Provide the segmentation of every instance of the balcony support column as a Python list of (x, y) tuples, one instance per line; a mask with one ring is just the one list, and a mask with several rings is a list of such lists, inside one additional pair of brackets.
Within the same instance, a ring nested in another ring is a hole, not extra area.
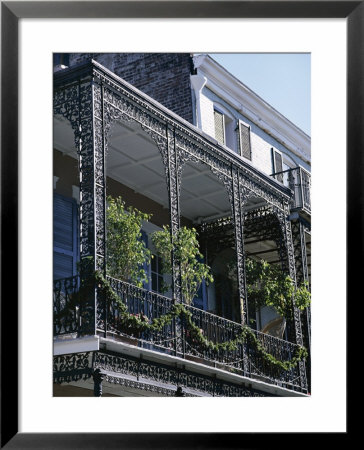
[(98, 369), (95, 369), (93, 373), (94, 389), (94, 396), (97, 397), (101, 397), (102, 395), (102, 383), (105, 377), (105, 374), (100, 371), (102, 370)]
[[(175, 141), (175, 130), (168, 126), (166, 127), (167, 145), (167, 180), (169, 199), (170, 221), (170, 227), (172, 238), (177, 234), (180, 228), (180, 206), (179, 202), (180, 190), (180, 173)], [(176, 263), (173, 253), (172, 252), (172, 283), (173, 297), (176, 302), (182, 303), (181, 280), (180, 266)]]
[[(244, 191), (240, 182), (240, 178), (239, 169), (232, 166), (231, 172), (232, 192), (232, 207), (234, 223), (235, 237), (235, 242), (237, 262), (238, 287), (240, 306), (240, 322), (242, 325), (246, 325), (248, 320), (248, 315), (247, 292), (246, 287), (245, 264), (244, 239), (243, 225), (244, 227), (244, 211), (242, 206), (244, 202), (242, 196)], [(245, 346), (242, 347), (242, 367), (245, 374), (249, 374), (249, 362)]]
[[(304, 223), (300, 217), (296, 214), (296, 217), (291, 217), (291, 224), (295, 255), (296, 271), (297, 284), (299, 285), (303, 283), (309, 283), (309, 276), (306, 241), (306, 230), (310, 225)], [(303, 342), (310, 354), (311, 340), (311, 309), (309, 305), (305, 312), (301, 313), (301, 318), (303, 333)], [(306, 363), (307, 370), (308, 382), (310, 385), (310, 355)]]
[[(93, 272), (97, 270), (105, 274), (105, 261), (106, 233), (105, 218), (106, 214), (105, 195), (105, 155), (102, 86), (90, 81), (85, 87), (86, 91), (80, 102), (79, 135), (78, 149), (79, 157), (80, 183), (80, 249), (81, 271), (81, 282), (87, 279)], [(99, 317), (102, 306), (98, 298), (97, 290), (93, 286), (93, 291), (87, 301), (87, 309), (90, 323), (89, 332), (95, 333), (98, 326), (98, 320), (105, 317)]]
[[(166, 128), (167, 146), (166, 171), (168, 191), (169, 201), (170, 223), (171, 238), (174, 239), (180, 228), (180, 206), (179, 202), (180, 190), (180, 175), (181, 171), (179, 166), (180, 162), (177, 156), (175, 132), (175, 129), (167, 125)], [(172, 278), (172, 289), (173, 301), (177, 303), (182, 303), (182, 291), (181, 272), (180, 267), (175, 258), (173, 251), (171, 256)], [(184, 358), (185, 352), (185, 343), (183, 325), (183, 321), (174, 319), (173, 327), (174, 331), (175, 343), (174, 347), (175, 354), (181, 353)]]
[(245, 274), (244, 242), (243, 228), (244, 222), (243, 201), (241, 200), (242, 196), (242, 188), (240, 182), (239, 170), (233, 166), (231, 171), (232, 177), (232, 200), (235, 235), (235, 242), (237, 258), (237, 265), (238, 285), (240, 304), (240, 323), (243, 325), (247, 323), (248, 313)]
[(291, 224), (294, 247), (295, 258), (296, 274), (297, 283), (300, 284), (305, 282), (309, 282), (308, 268), (307, 257), (306, 240), (305, 233), (306, 226), (302, 222), (299, 217), (294, 219), (292, 216)]
[(101, 86), (96, 84), (90, 76), (76, 84), (66, 85), (59, 88), (55, 85), (54, 102), (54, 113), (68, 119), (74, 131), (75, 137), (75, 145), (79, 159), (80, 197), (80, 237), (81, 283), (88, 285), (87, 294), (88, 298), (84, 298), (81, 312), (82, 320), (80, 334), (95, 334), (97, 323), (97, 295), (95, 287), (85, 280), (97, 269), (104, 272), (105, 268), (105, 157), (103, 112)]
[[(287, 270), (288, 274), (294, 281), (296, 284), (296, 276), (295, 259), (293, 241), (291, 223), (289, 216), (289, 204), (287, 203), (284, 213), (280, 211), (277, 215), (280, 222), (283, 240), (285, 247), (287, 258)], [(293, 316), (295, 340), (295, 343), (301, 346), (304, 346), (301, 322), (301, 317), (299, 309), (293, 303)], [(307, 390), (307, 381), (305, 363), (302, 361), (299, 362), (299, 368), (301, 384), (301, 388), (305, 391)]]

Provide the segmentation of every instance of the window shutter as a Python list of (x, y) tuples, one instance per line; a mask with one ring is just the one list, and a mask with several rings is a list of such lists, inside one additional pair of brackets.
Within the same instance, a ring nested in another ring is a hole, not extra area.
[(77, 205), (75, 201), (55, 194), (53, 204), (53, 275), (54, 279), (66, 278), (76, 274), (76, 265), (78, 258), (78, 244), (77, 221)]
[[(273, 173), (278, 173), (283, 171), (283, 163), (282, 156), (279, 152), (275, 151), (272, 147), (273, 170)], [(280, 174), (275, 176), (275, 177), (278, 181), (283, 182), (283, 175), (281, 172)]]
[(250, 127), (246, 125), (239, 121), (239, 131), (240, 151), (242, 156), (247, 159), (251, 160), (251, 152), (250, 131)]
[(225, 144), (224, 122), (224, 115), (218, 111), (214, 109), (214, 113), (215, 133), (215, 137), (218, 142), (222, 144)]

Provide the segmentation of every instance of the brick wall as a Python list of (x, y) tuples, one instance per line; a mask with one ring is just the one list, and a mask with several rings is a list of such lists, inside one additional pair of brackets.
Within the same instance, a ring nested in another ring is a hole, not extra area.
[(146, 94), (159, 102), (172, 111), (191, 123), (193, 123), (193, 114), (192, 97), (190, 83), (190, 78), (192, 63), (189, 53), (117, 53), (113, 54), (89, 53), (81, 54), (70, 54), (70, 66), (74, 65), (92, 58)]

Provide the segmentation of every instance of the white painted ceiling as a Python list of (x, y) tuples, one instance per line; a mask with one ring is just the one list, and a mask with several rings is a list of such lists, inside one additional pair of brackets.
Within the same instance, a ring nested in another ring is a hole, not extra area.
[[(165, 172), (161, 155), (155, 143), (149, 135), (143, 131), (138, 123), (133, 122), (126, 124), (119, 124), (114, 125), (109, 142), (107, 158), (107, 176), (141, 194), (168, 208), (169, 205)], [(198, 221), (231, 215), (227, 191), (224, 185), (213, 174), (206, 165), (188, 163), (183, 167), (180, 200), (181, 215), (193, 221)], [(55, 148), (76, 159), (73, 132), (68, 122), (58, 116), (54, 120), (54, 144)]]
[[(156, 145), (149, 135), (143, 131), (137, 123), (129, 124), (116, 124), (110, 138), (107, 159), (107, 176), (160, 204), (165, 208), (169, 207), (165, 172), (161, 155)], [(223, 185), (204, 164), (196, 164), (188, 163), (183, 167), (180, 201), (181, 214), (194, 222), (198, 222), (231, 215), (227, 191)], [(57, 116), (54, 120), (54, 147), (70, 157), (77, 158), (72, 128), (66, 120)], [(273, 262), (279, 259), (276, 245), (270, 241), (264, 241), (251, 243), (247, 240), (245, 244), (245, 250), (248, 254), (261, 252), (255, 256)], [(261, 199), (251, 199), (251, 206), (261, 203)]]

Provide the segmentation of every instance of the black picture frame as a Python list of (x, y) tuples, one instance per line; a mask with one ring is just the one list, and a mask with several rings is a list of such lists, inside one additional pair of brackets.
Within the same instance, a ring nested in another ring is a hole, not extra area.
[[(1, 448), (18, 449), (95, 449), (190, 448), (260, 448), (266, 439), (271, 447), (273, 438), (280, 438), (279, 434), (273, 435), (250, 433), (167, 433), (111, 433), (106, 435), (102, 433), (18, 433), (18, 354), (16, 338), (18, 334), (17, 315), (18, 271), (18, 148), (18, 23), (20, 18), (103, 18), (107, 17), (142, 18), (227, 18), (235, 17), (254, 18), (347, 18), (347, 210), (347, 299), (356, 291), (363, 272), (363, 262), (355, 259), (353, 249), (362, 251), (363, 209), (363, 174), (364, 111), (364, 1), (240, 1), (113, 1), (70, 1), (1, 1)], [(351, 435), (348, 408), (347, 433), (337, 433), (335, 440), (339, 445)], [(300, 437), (300, 446), (311, 438), (308, 434)], [(9, 346), (9, 334), (13, 338)], [(320, 437), (316, 433), (315, 442)]]

